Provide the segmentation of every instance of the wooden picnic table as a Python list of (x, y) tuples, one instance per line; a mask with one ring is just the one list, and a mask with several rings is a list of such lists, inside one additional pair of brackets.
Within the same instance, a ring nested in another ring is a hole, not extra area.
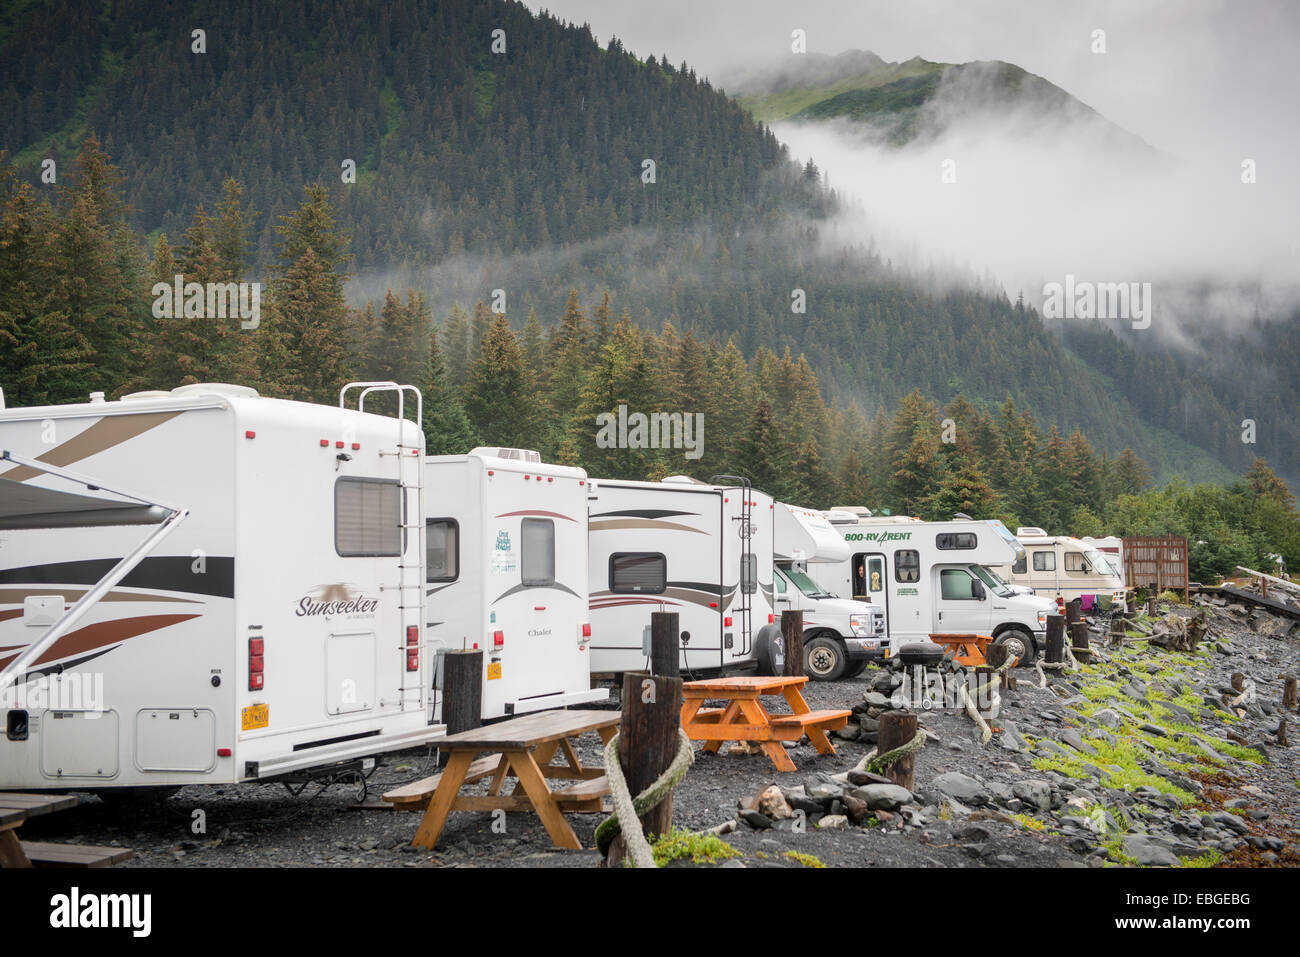
[[(681, 726), (692, 740), (705, 741), (704, 751), (716, 752), (724, 741), (757, 741), (778, 770), (792, 772), (797, 770), (781, 742), (799, 740), (805, 733), (820, 754), (836, 754), (826, 732), (844, 727), (852, 712), (848, 710), (811, 710), (799, 690), (809, 679), (805, 676), (738, 676), (684, 682)], [(782, 695), (794, 713), (789, 715), (769, 713), (762, 705), (760, 697)], [(708, 700), (728, 701), (726, 707), (704, 708)]]
[(45, 843), (18, 840), (17, 828), (29, 819), (71, 808), (82, 802), (77, 795), (13, 792), (0, 792), (0, 868), (63, 867), (104, 867), (132, 857), (131, 849)]
[(973, 633), (946, 633), (928, 635), (931, 641), (944, 647), (954, 649), (954, 657), (958, 663), (968, 667), (983, 667), (987, 665), (986, 653), (988, 645), (994, 641), (993, 636)]
[[(451, 754), (442, 773), (384, 794), (383, 798), (396, 806), (426, 810), (412, 844), (429, 849), (434, 848), (451, 811), (535, 811), (556, 846), (580, 851), (581, 845), (563, 812), (600, 812), (609, 787), (602, 768), (583, 768), (570, 740), (590, 731), (598, 732), (604, 744), (613, 738), (620, 721), (620, 711), (569, 710), (538, 712), (437, 739), (436, 747)], [(460, 795), (461, 786), (491, 777), (488, 795)], [(547, 779), (569, 780), (576, 782), (553, 791)], [(511, 794), (501, 793), (508, 775), (517, 778)], [(564, 756), (565, 764), (551, 764), (558, 751)], [(489, 756), (475, 761), (477, 754), (490, 751)]]

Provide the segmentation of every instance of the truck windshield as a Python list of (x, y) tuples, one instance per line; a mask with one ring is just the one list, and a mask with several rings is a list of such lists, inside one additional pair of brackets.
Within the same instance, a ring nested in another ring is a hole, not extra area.
[(991, 591), (1000, 597), (1009, 597), (1014, 594), (1008, 584), (1004, 581), (993, 571), (983, 566), (973, 565), (968, 569), (988, 586)]
[(816, 584), (805, 572), (792, 568), (782, 568), (781, 571), (790, 582), (807, 597), (816, 599), (832, 597)]

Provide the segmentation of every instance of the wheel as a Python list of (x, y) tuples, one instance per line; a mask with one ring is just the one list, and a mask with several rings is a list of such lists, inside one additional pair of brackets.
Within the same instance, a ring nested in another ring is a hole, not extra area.
[(995, 640), (995, 644), (1007, 647), (1009, 652), (1018, 658), (1017, 667), (1026, 666), (1032, 663), (1036, 655), (1032, 638), (1028, 632), (1018, 628), (1011, 628), (1001, 633)]
[(754, 652), (760, 674), (772, 676), (779, 676), (783, 674), (785, 659), (783, 638), (780, 629), (772, 624), (761, 628), (755, 639)]
[(823, 637), (817, 637), (805, 643), (804, 654), (804, 671), (812, 680), (831, 681), (839, 679), (845, 672), (847, 664), (845, 652), (839, 642)]

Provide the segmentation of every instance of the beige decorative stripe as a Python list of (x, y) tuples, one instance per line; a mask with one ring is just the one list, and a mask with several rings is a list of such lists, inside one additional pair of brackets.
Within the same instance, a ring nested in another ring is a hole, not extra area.
[[(182, 414), (184, 410), (172, 412), (140, 413), (116, 415), (107, 415), (74, 437), (37, 457), (37, 461), (57, 467), (65, 467), (129, 440)], [(13, 481), (24, 481), (42, 474), (39, 470), (24, 466), (15, 466), (0, 476)]]

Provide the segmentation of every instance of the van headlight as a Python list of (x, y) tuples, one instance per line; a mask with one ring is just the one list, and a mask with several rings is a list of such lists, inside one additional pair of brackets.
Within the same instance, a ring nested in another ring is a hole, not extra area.
[(855, 637), (867, 637), (872, 633), (870, 627), (870, 616), (864, 615), (852, 615), (850, 618), (850, 625), (852, 632)]
[(1048, 614), (1046, 611), (1038, 612), (1037, 619), (1038, 625), (1040, 630), (1045, 630), (1047, 622)]

